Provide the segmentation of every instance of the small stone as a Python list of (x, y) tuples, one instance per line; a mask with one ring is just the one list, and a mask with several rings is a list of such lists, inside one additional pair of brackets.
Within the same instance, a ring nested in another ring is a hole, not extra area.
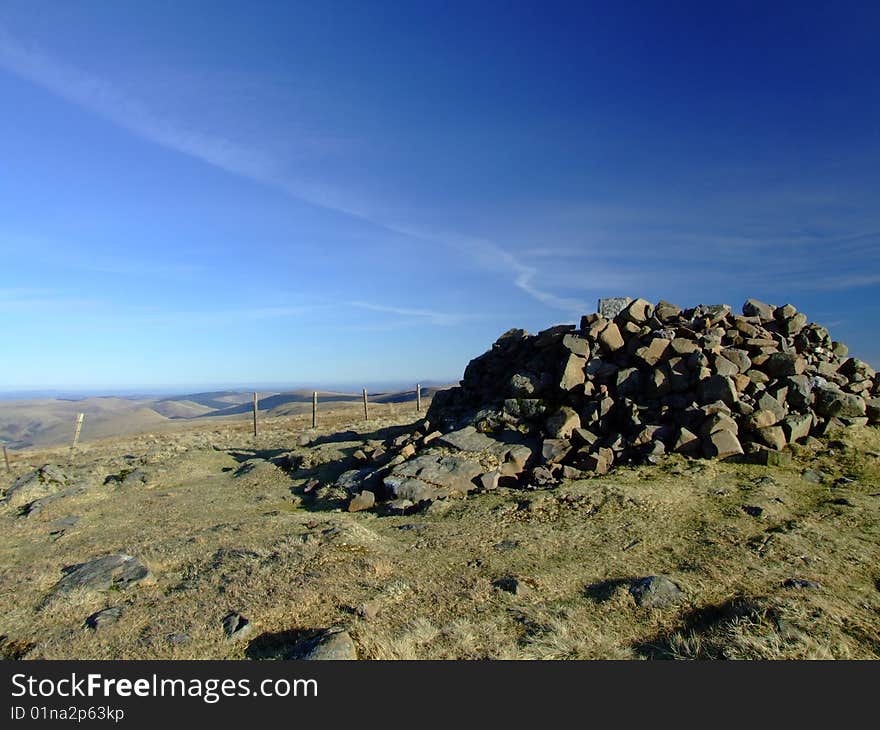
[(684, 599), (684, 595), (677, 584), (667, 577), (661, 576), (650, 576), (634, 581), (629, 590), (638, 606), (644, 608), (661, 608), (680, 604)]
[(252, 626), (249, 620), (237, 612), (231, 612), (223, 619), (222, 624), (224, 632), (230, 641), (241, 639), (247, 636), (252, 630)]
[(817, 590), (821, 589), (821, 584), (815, 581), (797, 578), (789, 578), (784, 581), (783, 586), (787, 588)]
[(375, 506), (376, 501), (374, 492), (368, 490), (364, 490), (355, 496), (350, 502), (348, 506), (348, 512), (356, 512), (370, 509)]
[(478, 480), (482, 489), (489, 491), (497, 489), (500, 477), (501, 477), (501, 472), (497, 470), (492, 470), (494, 471), (487, 472), (479, 476)]
[(508, 576), (497, 580), (492, 584), (497, 588), (517, 596), (526, 596), (530, 591), (529, 587), (517, 578)]
[(378, 615), (381, 609), (381, 603), (377, 600), (370, 600), (372, 601), (367, 601), (361, 604), (357, 607), (356, 612), (361, 618), (367, 621), (374, 620)]
[(85, 621), (86, 627), (96, 631), (117, 622), (121, 617), (124, 610), (120, 607), (109, 607), (90, 615)]
[(358, 660), (358, 654), (354, 643), (348, 632), (340, 628), (331, 628), (323, 631), (303, 648), (295, 658), (301, 660)]
[(752, 459), (757, 463), (767, 466), (773, 466), (778, 467), (791, 465), (792, 461), (792, 456), (790, 452), (786, 451), (776, 451), (764, 448), (752, 455)]
[(808, 469), (802, 472), (801, 476), (804, 481), (815, 484), (821, 484), (826, 481), (826, 477), (824, 473), (820, 471), (812, 469)]

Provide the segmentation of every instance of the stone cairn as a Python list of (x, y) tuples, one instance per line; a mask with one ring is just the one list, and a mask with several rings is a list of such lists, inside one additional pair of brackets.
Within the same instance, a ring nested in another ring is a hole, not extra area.
[[(504, 333), (487, 352), (468, 363), (460, 386), (436, 393), (421, 431), (395, 445), (406, 455), (381, 469), (360, 470), (373, 492), (358, 505), (380, 496), (401, 507), (475, 489), (501, 486), (549, 488), (562, 478), (575, 479), (608, 472), (615, 464), (656, 462), (669, 451), (694, 457), (747, 459), (765, 464), (785, 463), (790, 457), (787, 445), (826, 435), (836, 428), (880, 422), (880, 379), (869, 364), (849, 356), (846, 346), (832, 340), (827, 329), (811, 322), (791, 304), (775, 307), (749, 298), (738, 315), (727, 305), (703, 305), (684, 310), (670, 303), (620, 298), (600, 301), (600, 312), (582, 317), (580, 325), (559, 325), (533, 335), (516, 328)], [(357, 500), (365, 481), (349, 473), (346, 485)]]

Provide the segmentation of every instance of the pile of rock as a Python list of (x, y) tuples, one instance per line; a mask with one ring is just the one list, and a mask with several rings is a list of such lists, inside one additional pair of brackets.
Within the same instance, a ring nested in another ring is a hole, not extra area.
[(665, 301), (655, 305), (640, 298), (627, 304), (612, 319), (596, 314), (583, 317), (579, 328), (565, 324), (531, 336), (519, 329), (506, 332), (488, 352), (469, 363), (460, 387), (437, 393), (427, 417), (450, 429), (472, 423), (480, 432), (493, 433), (511, 429), (541, 438), (544, 461), (549, 464), (570, 464), (595, 473), (607, 471), (614, 462), (653, 457), (668, 451), (711, 457), (727, 457), (748, 452), (766, 460), (767, 453), (840, 426), (880, 422), (880, 382), (871, 366), (847, 355), (848, 349), (790, 305), (775, 307), (750, 299), (743, 306), (743, 315), (735, 315), (728, 305), (699, 306), (685, 311)]
[[(615, 463), (655, 462), (666, 452), (715, 458), (744, 457), (767, 463), (783, 461), (787, 445), (824, 435), (838, 427), (880, 422), (880, 379), (869, 364), (849, 356), (846, 346), (832, 340), (827, 329), (809, 321), (791, 305), (776, 307), (749, 298), (738, 315), (727, 305), (703, 305), (684, 310), (667, 302), (619, 299), (600, 303), (601, 312), (583, 317), (579, 325), (560, 325), (533, 335), (517, 328), (504, 333), (490, 350), (469, 363), (460, 386), (436, 393), (426, 418), (436, 431), (429, 434), (427, 422), (410, 442), (398, 444), (397, 464), (348, 474), (347, 490), (365, 507), (375, 497), (417, 502), (472, 489), (498, 486), (552, 486), (560, 479), (606, 473)], [(357, 498), (365, 477), (372, 480), (370, 497)]]

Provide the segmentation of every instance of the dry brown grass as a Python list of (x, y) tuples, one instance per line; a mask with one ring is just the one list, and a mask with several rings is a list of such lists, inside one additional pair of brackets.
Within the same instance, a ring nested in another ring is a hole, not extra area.
[[(877, 658), (880, 653), (880, 430), (852, 429), (834, 449), (800, 450), (792, 467), (770, 469), (753, 465), (668, 459), (659, 468), (622, 468), (608, 476), (532, 493), (502, 490), (436, 506), (418, 515), (385, 517), (333, 510), (333, 504), (300, 501), (305, 473), (290, 473), (267, 462), (244, 474), (241, 463), (256, 452), (268, 458), (296, 448), (307, 415), (267, 420), (256, 445), (244, 420), (85, 444), (72, 467), (90, 481), (85, 493), (58, 500), (30, 518), (0, 513), (0, 633), (17, 646), (33, 645), (26, 658), (245, 658), (270, 636), (334, 625), (347, 625), (364, 659)], [(123, 592), (69, 594), (44, 603), (64, 566), (117, 550), (140, 557), (153, 571), (156, 582)], [(412, 420), (411, 409), (396, 405), (396, 414), (384, 407), (367, 427), (352, 406), (324, 416), (321, 433), (356, 430), (350, 438), (312, 449), (316, 473), (328, 480), (347, 466), (346, 458), (366, 440), (381, 438), (377, 430)], [(663, 610), (640, 610), (627, 592), (627, 579), (659, 573), (671, 575), (687, 594), (685, 605)], [(241, 611), (255, 626), (247, 640), (231, 643), (224, 637), (220, 621), (229, 610)], [(136, 487), (103, 486), (103, 477), (134, 465), (148, 471), (150, 483)], [(120, 622), (95, 632), (82, 627), (85, 617), (110, 604), (125, 608)], [(66, 461), (67, 451), (60, 449), (28, 454), (31, 464)], [(498, 579), (512, 576), (530, 589), (516, 596), (494, 586)], [(829, 479), (820, 486), (803, 481), (800, 471), (807, 467), (824, 470)], [(820, 591), (782, 587), (791, 576), (820, 582)], [(70, 514), (81, 519), (57, 539), (54, 522)], [(187, 633), (190, 641), (175, 645), (167, 637)], [(357, 612), (367, 602), (375, 609), (368, 619)], [(858, 481), (835, 486), (842, 475)], [(742, 508), (761, 508), (758, 518)]]

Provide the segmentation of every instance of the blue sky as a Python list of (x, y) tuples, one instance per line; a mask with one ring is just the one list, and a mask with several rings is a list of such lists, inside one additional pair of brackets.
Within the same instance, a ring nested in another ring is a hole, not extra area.
[(382, 383), (458, 379), (465, 365), (510, 326), (536, 330), (594, 311), (597, 297), (629, 294), (684, 304), (727, 302), (737, 307), (749, 296), (797, 306), (862, 357), (880, 366), (880, 101), (877, 5), (742, 3), (466, 3), (24, 2), (0, 0), (0, 314), (3, 330), (0, 390), (59, 387), (93, 389)]

